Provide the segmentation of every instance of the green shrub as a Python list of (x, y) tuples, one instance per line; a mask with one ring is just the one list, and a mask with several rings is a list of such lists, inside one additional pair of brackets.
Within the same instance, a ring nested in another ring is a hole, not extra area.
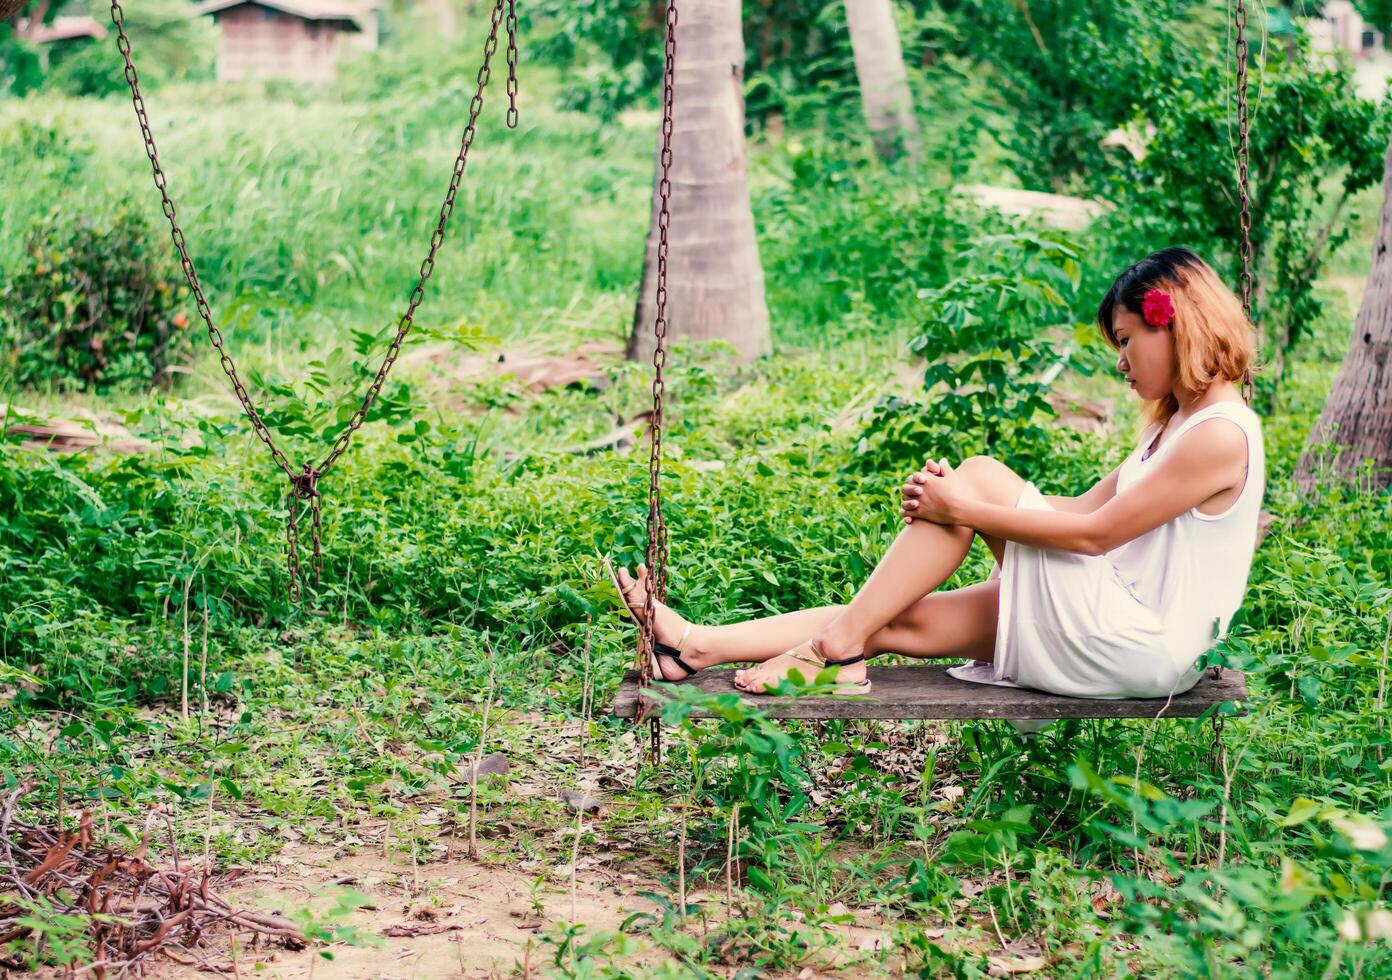
[(19, 38), (13, 24), (0, 22), (0, 91), (20, 96), (42, 85), (44, 71), (38, 54), (33, 47)]
[(184, 310), (186, 295), (178, 270), (164, 257), (167, 247), (131, 206), (122, 203), (108, 218), (69, 220), (56, 213), (32, 232), (21, 267), (0, 288), (0, 338), (4, 339), (5, 372), (21, 386), (103, 391), (113, 388), (135, 388), (167, 383), (185, 349), (190, 317)]
[[(123, 70), (123, 63), (118, 53), (108, 44), (96, 42), (82, 44), (70, 53), (55, 62), (49, 74), (48, 83), (54, 89), (75, 96), (92, 96), (101, 97), (129, 93)], [(147, 72), (141, 72), (142, 87), (147, 87)], [(150, 72), (151, 78), (157, 78), (159, 72)]]
[(949, 192), (951, 182), (963, 176), (973, 164), (969, 149), (949, 140), (931, 149), (945, 173), (929, 167), (886, 169), (864, 148), (850, 148), (816, 134), (779, 145), (762, 161), (779, 179), (755, 198), (761, 258), (767, 268), (779, 272), (766, 278), (768, 304), (782, 336), (801, 344), (829, 347), (849, 338), (883, 336), (918, 311), (917, 290), (945, 283), (961, 248), (984, 233), (1009, 227), (1004, 220)]
[[(1274, 385), (1296, 345), (1310, 338), (1325, 309), (1317, 285), (1330, 256), (1346, 241), (1356, 226), (1345, 218), (1347, 206), (1358, 193), (1379, 183), (1392, 120), (1392, 101), (1359, 98), (1348, 65), (1327, 66), (1302, 39), (1293, 39), (1289, 45), (1273, 46), (1250, 81), (1253, 110), (1250, 181), (1255, 312), (1262, 335), (1264, 375)], [(1116, 262), (1096, 263), (1099, 278), (1114, 274), (1154, 249), (1183, 243), (1201, 253), (1235, 289), (1239, 287), (1241, 228), (1234, 184), (1236, 133), (1231, 77), (1210, 67), (1223, 64), (1224, 49), (1215, 42), (1199, 63), (1155, 79), (1144, 102), (1135, 106), (1134, 126), (1155, 128), (1143, 159), (1119, 158), (1120, 165), (1099, 172), (1094, 186), (1116, 206), (1098, 229), (1116, 242)]]
[(920, 290), (924, 316), (921, 331), (909, 341), (909, 350), (925, 360), (922, 402), (889, 396), (881, 401), (871, 419), (859, 450), (864, 460), (878, 467), (891, 460), (904, 462), (927, 450), (950, 454), (954, 458), (983, 452), (1009, 460), (1008, 446), (1045, 459), (1054, 451), (1050, 435), (1036, 420), (1057, 415), (1045, 395), (1065, 365), (1091, 374), (1098, 362), (1089, 329), (1074, 325), (1073, 314), (1081, 271), (1080, 251), (1060, 233), (1019, 233), (984, 237), (961, 256), (967, 270), (940, 288)]

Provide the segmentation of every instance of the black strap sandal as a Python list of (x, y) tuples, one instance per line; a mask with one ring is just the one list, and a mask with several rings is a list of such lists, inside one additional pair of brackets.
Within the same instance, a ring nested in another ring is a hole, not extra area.
[[(827, 667), (839, 667), (860, 663), (866, 659), (864, 652), (842, 660), (833, 660), (825, 658), (815, 642), (810, 641), (806, 644), (815, 656), (808, 657), (798, 654), (796, 648), (785, 652), (784, 656), (789, 656), (814, 668), (818, 672)], [(868, 678), (859, 682), (845, 682), (836, 684), (828, 693), (829, 695), (850, 697), (869, 695), (872, 685)], [(753, 694), (770, 694), (771, 690), (753, 691), (741, 688), (742, 693)]]
[(681, 638), (676, 646), (666, 644), (653, 640), (653, 651), (657, 656), (672, 659), (688, 676), (693, 676), (699, 671), (692, 667), (682, 659), (681, 653), (692, 629), (692, 624), (688, 622)]
[(825, 666), (833, 666), (838, 667), (850, 665), (866, 661), (866, 657), (863, 652), (852, 657), (840, 660), (825, 659), (824, 657), (823, 662)]
[[(832, 694), (836, 696), (861, 696), (870, 694), (872, 685), (868, 678), (858, 682), (847, 682), (839, 684)], [(866, 660), (866, 655), (862, 652), (851, 657), (838, 660), (822, 657), (822, 661), (825, 667), (840, 667), (860, 663)], [(813, 644), (813, 648), (820, 656), (820, 652)]]
[[(694, 624), (688, 622), (682, 636), (675, 647), (653, 639), (653, 651), (656, 656), (668, 658), (676, 663), (685, 673), (687, 677), (693, 676), (698, 672), (680, 656)], [(616, 590), (625, 611), (636, 623), (640, 621), (638, 615), (627, 599), (627, 595), (640, 584), (636, 580), (625, 589), (620, 582), (607, 556), (604, 560), (605, 568)]]

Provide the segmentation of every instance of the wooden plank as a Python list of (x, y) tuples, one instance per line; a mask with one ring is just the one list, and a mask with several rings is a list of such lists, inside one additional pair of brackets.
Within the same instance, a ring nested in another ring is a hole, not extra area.
[[(1206, 674), (1193, 689), (1168, 701), (1164, 698), (1112, 700), (1071, 698), (1025, 689), (993, 686), (961, 681), (946, 674), (947, 667), (915, 665), (869, 666), (872, 693), (865, 698), (752, 696), (736, 690), (732, 685), (733, 670), (708, 669), (678, 684), (695, 686), (710, 694), (735, 693), (775, 718), (824, 719), (1017, 719), (1197, 717), (1219, 702), (1245, 702), (1248, 697), (1243, 673), (1224, 669), (1217, 678)], [(611, 713), (620, 717), (633, 717), (638, 703), (637, 672), (630, 670), (624, 678)], [(710, 717), (695, 711), (693, 717)]]

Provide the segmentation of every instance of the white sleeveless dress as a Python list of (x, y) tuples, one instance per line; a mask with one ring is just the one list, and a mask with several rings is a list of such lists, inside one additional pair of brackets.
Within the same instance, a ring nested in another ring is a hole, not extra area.
[[(1243, 598), (1250, 570), (1265, 482), (1265, 455), (1259, 416), (1243, 403), (1226, 401), (1202, 408), (1169, 434), (1149, 459), (1141, 459), (1160, 427), (1150, 426), (1118, 472), (1118, 494), (1139, 481), (1188, 429), (1200, 424), (1237, 424), (1247, 437), (1248, 473), (1239, 497), (1222, 514), (1206, 515), (1194, 508), (1099, 557), (1007, 542), (1000, 572), (999, 618), (993, 663), (973, 662), (948, 670), (956, 678), (982, 683), (1032, 688), (1067, 696), (1106, 699), (1162, 697), (1186, 692), (1202, 675), (1195, 662), (1225, 633)], [(1031, 509), (1053, 509), (1033, 483), (1026, 484), (1016, 506)]]

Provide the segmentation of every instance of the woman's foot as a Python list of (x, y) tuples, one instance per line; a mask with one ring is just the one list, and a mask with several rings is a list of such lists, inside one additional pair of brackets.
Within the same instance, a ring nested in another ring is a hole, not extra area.
[[(810, 640), (757, 666), (736, 671), (733, 682), (736, 688), (755, 694), (766, 694), (796, 670), (805, 682), (810, 683), (826, 666), (825, 659), (815, 641)], [(863, 658), (838, 669), (835, 679), (841, 693), (852, 694), (868, 693), (869, 687), (866, 664)], [(837, 660), (851, 660), (852, 656), (837, 656)]]
[[(654, 656), (653, 677), (666, 681), (681, 681), (706, 665), (692, 642), (694, 626), (662, 602), (654, 600), (654, 642), (676, 649), (680, 655), (680, 660), (668, 655)], [(622, 566), (614, 571), (621, 592), (621, 597), (636, 622), (643, 623), (649, 580), (646, 567), (639, 565), (636, 579)], [(691, 670), (683, 669), (683, 663)]]

